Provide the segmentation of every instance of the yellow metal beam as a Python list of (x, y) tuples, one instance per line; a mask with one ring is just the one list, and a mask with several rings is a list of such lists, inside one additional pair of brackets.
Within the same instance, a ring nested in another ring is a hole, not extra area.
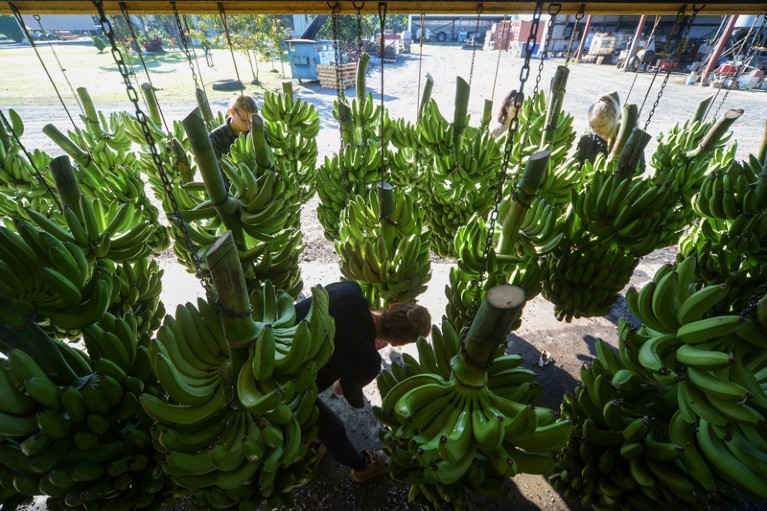
[[(388, 14), (473, 14), (481, 4), (483, 14), (530, 14), (534, 11), (535, 1), (504, 2), (498, 1), (471, 2), (465, 1), (422, 1), (390, 0), (386, 2)], [(222, 0), (226, 13), (235, 14), (328, 14), (334, 1), (280, 0)], [(594, 0), (585, 3), (586, 14), (604, 15), (675, 14), (683, 3), (663, 1), (619, 1)], [(96, 9), (92, 0), (13, 0), (22, 14), (96, 14)], [(767, 2), (754, 0), (742, 2), (733, 2), (729, 0), (706, 1), (702, 14), (709, 15), (742, 14), (767, 14)], [(134, 14), (172, 14), (171, 1), (156, 0), (125, 0), (128, 11)], [(218, 13), (218, 2), (206, 0), (181, 0), (176, 2), (178, 12), (188, 14), (205, 14)], [(584, 2), (563, 1), (560, 14), (575, 14)], [(102, 3), (107, 14), (120, 14), (119, 1), (106, 0)], [(377, 14), (379, 2), (358, 0), (363, 5), (362, 12), (368, 14)], [(339, 1), (342, 14), (356, 14), (357, 10), (351, 1)], [(0, 4), (0, 14), (10, 14), (12, 8), (3, 0)], [(688, 4), (689, 11), (693, 4)]]

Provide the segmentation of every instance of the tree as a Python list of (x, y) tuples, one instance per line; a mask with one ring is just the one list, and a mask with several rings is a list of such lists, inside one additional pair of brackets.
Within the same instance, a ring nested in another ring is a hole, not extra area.
[(95, 34), (92, 38), (94, 47), (100, 52), (98, 53), (103, 53), (103, 52), (106, 47), (106, 43), (102, 38)]
[[(377, 15), (363, 15), (359, 17), (356, 15), (341, 15), (338, 22), (339, 28), (339, 38), (342, 43), (349, 44), (355, 44), (358, 39), (358, 26), (361, 25), (363, 40), (368, 39), (380, 31), (380, 22)], [(408, 15), (387, 15), (385, 22), (385, 31), (394, 32), (400, 32), (406, 29)], [(328, 17), (319, 32), (318, 37), (325, 39), (334, 39), (332, 18)]]
[(10, 15), (2, 15), (0, 18), (0, 34), (4, 35), (15, 42), (20, 42), (24, 41), (25, 37), (14, 16)]

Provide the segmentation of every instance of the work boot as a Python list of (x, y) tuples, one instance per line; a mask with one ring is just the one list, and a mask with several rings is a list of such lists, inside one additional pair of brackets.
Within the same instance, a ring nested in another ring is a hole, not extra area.
[(315, 466), (319, 465), (322, 460), (327, 452), (327, 448), (322, 443), (318, 441), (314, 441), (310, 447), (314, 454), (311, 464)]
[(352, 469), (351, 472), (352, 477), (355, 482), (360, 483), (380, 476), (387, 472), (387, 469), (384, 456), (382, 452), (374, 452), (368, 449), (362, 451), (366, 461), (365, 467), (360, 469)]

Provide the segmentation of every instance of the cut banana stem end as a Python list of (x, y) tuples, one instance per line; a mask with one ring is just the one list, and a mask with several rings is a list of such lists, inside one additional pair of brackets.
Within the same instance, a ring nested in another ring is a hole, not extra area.
[(422, 94), (421, 99), (418, 115), (418, 121), (420, 122), (423, 110), (426, 104), (430, 101), (431, 97), (431, 93), (433, 88), (434, 82), (433, 78), (428, 74), (427, 75), (425, 81), (424, 89)]
[(356, 90), (357, 100), (359, 103), (360, 111), (364, 111), (364, 105), (367, 98), (366, 81), (366, 70), (371, 57), (368, 53), (363, 53), (360, 57), (357, 65), (356, 80)]
[(714, 98), (714, 95), (711, 95), (699, 103), (699, 104), (691, 119), (692, 122), (699, 121), (697, 122), (702, 122), (706, 115)]
[(765, 121), (765, 126), (762, 139), (759, 150), (757, 154), (757, 161), (761, 162), (763, 166), (762, 170), (762, 174), (767, 173), (767, 121)]
[(197, 87), (195, 91), (196, 100), (200, 111), (206, 125), (207, 126), (212, 127), (213, 122), (214, 118), (205, 90), (203, 88)]
[(161, 116), (157, 100), (152, 87), (149, 83), (145, 82), (141, 84), (141, 89), (146, 101), (149, 111), (150, 117), (155, 123), (159, 125), (161, 121)]
[(84, 110), (85, 116), (88, 122), (95, 125), (99, 125), (99, 118), (95, 107), (91, 97), (88, 92), (86, 88), (82, 87), (78, 87), (76, 91)]
[(484, 102), (483, 114), (481, 120), (482, 126), (488, 126), (492, 119), (492, 115), (493, 101), (490, 99), (485, 99)]
[(519, 316), (525, 301), (525, 291), (520, 287), (506, 284), (491, 288), (487, 293), (468, 332), (463, 340), (463, 348), (454, 359), (452, 365), (458, 379), (464, 384), (478, 387), (484, 385), (487, 376), (486, 365), (492, 362), (500, 344), (504, 342), (512, 326)]
[(459, 147), (459, 141), (463, 135), (466, 126), (468, 111), (468, 106), (470, 95), (470, 85), (463, 78), (459, 76), (456, 82), (456, 87), (455, 106), (453, 124), (453, 134), (455, 146)]
[(526, 167), (515, 192), (512, 203), (506, 216), (501, 220), (502, 228), (497, 251), (500, 254), (511, 254), (516, 240), (519, 234), (519, 229), (543, 179), (552, 151), (544, 150), (537, 152), (530, 156)]
[(734, 122), (743, 115), (744, 109), (730, 109), (725, 113), (707, 133), (697, 148), (690, 151), (685, 155), (689, 158), (693, 158), (705, 151), (708, 151), (715, 147), (719, 141), (727, 132)]
[(46, 124), (41, 130), (56, 144), (70, 156), (73, 158), (78, 165), (85, 166), (89, 161), (89, 155), (75, 144), (53, 124)]
[(645, 149), (652, 137), (646, 132), (636, 127), (632, 132), (621, 153), (617, 164), (616, 177), (619, 177), (618, 181), (625, 179), (631, 179), (636, 170)]
[(615, 159), (622, 156), (625, 147), (637, 126), (639, 114), (637, 104), (626, 104), (623, 108), (621, 118), (620, 128), (613, 146), (610, 153), (610, 160)]
[(539, 148), (543, 148), (553, 140), (558, 124), (566, 89), (567, 82), (569, 75), (569, 68), (562, 66), (558, 66), (551, 81), (550, 93), (546, 118), (543, 134)]

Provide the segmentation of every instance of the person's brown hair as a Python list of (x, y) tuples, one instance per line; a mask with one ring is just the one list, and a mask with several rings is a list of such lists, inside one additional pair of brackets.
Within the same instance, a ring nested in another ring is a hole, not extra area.
[(233, 109), (239, 112), (242, 112), (246, 114), (253, 114), (258, 113), (259, 110), (256, 101), (252, 96), (248, 95), (241, 94), (232, 99), (230, 105), (230, 109)]
[(429, 311), (424, 307), (416, 304), (402, 303), (398, 303), (382, 311), (382, 317), (381, 324), (384, 336), (397, 338), (407, 343), (415, 342), (419, 336), (428, 336), (431, 330), (431, 317)]
[(517, 111), (521, 107), (523, 100), (523, 94), (519, 92), (515, 89), (512, 89), (506, 96), (504, 99), (497, 117), (497, 121), (502, 124), (506, 124), (508, 112), (507, 111), (508, 107), (514, 105), (516, 102)]

